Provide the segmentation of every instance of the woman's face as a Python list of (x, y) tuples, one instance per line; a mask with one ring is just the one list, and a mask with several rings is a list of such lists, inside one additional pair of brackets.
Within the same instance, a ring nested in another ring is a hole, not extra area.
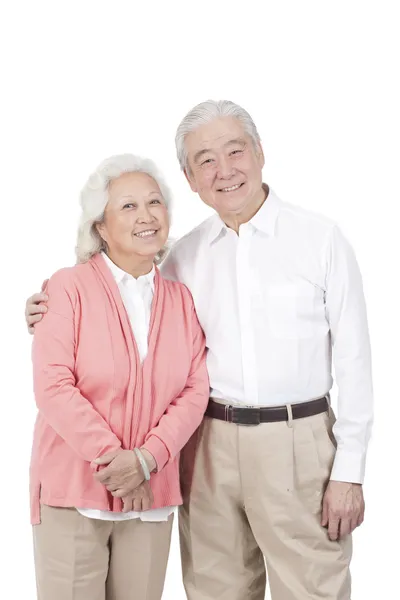
[(109, 198), (104, 215), (104, 222), (97, 225), (98, 231), (107, 244), (109, 255), (130, 258), (135, 255), (142, 258), (154, 259), (155, 255), (163, 248), (168, 237), (169, 229), (169, 219), (166, 205), (158, 185), (154, 179), (146, 173), (136, 172), (132, 173), (124, 173), (116, 179), (112, 180), (109, 186)]

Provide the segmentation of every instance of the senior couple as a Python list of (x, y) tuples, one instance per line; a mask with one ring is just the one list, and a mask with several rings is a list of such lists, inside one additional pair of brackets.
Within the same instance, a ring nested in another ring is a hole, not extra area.
[[(38, 408), (31, 463), (31, 499), (38, 600), (159, 600), (162, 595), (174, 512), (178, 505), (184, 586), (189, 600), (263, 600), (267, 576), (273, 600), (350, 600), (351, 533), (364, 518), (363, 483), (367, 445), (372, 421), (372, 393), (369, 337), (361, 278), (353, 251), (334, 222), (281, 201), (262, 180), (263, 152), (256, 126), (246, 110), (229, 101), (207, 101), (191, 109), (177, 129), (176, 146), (179, 163), (193, 191), (217, 212), (175, 244), (161, 266), (169, 229), (170, 193), (153, 162), (129, 155), (115, 156), (101, 163), (82, 189), (76, 265), (54, 273), (43, 291), (27, 300), (27, 322), (33, 335), (34, 391)], [(332, 358), (339, 392), (337, 422), (330, 406)]]

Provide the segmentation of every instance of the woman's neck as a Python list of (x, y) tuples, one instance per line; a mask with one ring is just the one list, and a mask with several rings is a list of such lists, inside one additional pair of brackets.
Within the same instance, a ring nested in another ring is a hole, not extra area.
[(148, 257), (125, 256), (107, 251), (106, 253), (110, 260), (117, 266), (124, 271), (130, 274), (136, 279), (151, 272), (153, 265), (153, 259)]

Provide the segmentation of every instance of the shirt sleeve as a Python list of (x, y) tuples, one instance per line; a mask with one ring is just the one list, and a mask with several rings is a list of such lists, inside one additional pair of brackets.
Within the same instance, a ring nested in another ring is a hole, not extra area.
[(83, 396), (76, 385), (75, 368), (76, 334), (75, 311), (76, 300), (71, 293), (71, 285), (65, 285), (66, 279), (65, 272), (60, 271), (50, 279), (46, 292), (48, 296), (48, 311), (40, 322), (35, 325), (35, 329), (32, 352), (34, 387), (35, 398), (39, 411), (48, 423), (83, 460), (91, 461), (106, 453), (118, 450), (121, 446), (120, 441), (88, 399)]
[(180, 395), (172, 401), (157, 425), (147, 434), (143, 447), (151, 453), (157, 462), (157, 470), (159, 471), (169, 462), (173, 460), (184, 446), (200, 424), (207, 406), (209, 395), (209, 381), (206, 363), (206, 352), (204, 335), (199, 323), (193, 305), (192, 312), (193, 352), (190, 372), (185, 387)]
[(361, 276), (353, 250), (337, 226), (331, 230), (327, 254), (326, 313), (330, 328), (332, 347), (332, 355), (338, 392), (338, 415), (333, 430), (337, 443), (337, 451), (331, 475), (332, 480), (356, 483), (363, 483), (364, 478), (367, 447), (370, 436), (373, 417), (373, 400), (371, 366), (371, 354), (366, 309)]

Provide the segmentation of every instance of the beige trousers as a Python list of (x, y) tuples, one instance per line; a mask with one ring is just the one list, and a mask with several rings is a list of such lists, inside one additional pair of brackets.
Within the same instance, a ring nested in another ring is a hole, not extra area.
[(207, 417), (184, 451), (181, 463), (181, 478), (184, 500), (179, 516), (184, 583), (188, 600), (264, 600), (267, 571), (272, 600), (350, 600), (350, 580), (351, 536), (339, 542), (330, 541), (326, 530), (320, 524), (323, 493), (330, 473), (335, 451), (334, 439), (332, 435), (333, 414), (326, 413), (290, 422), (267, 423), (256, 426), (240, 426)]
[(41, 505), (41, 524), (33, 526), (35, 561), (38, 600), (160, 600), (162, 596), (170, 543), (173, 515), (165, 522), (143, 522), (139, 519), (120, 521), (107, 521), (87, 518), (73, 508), (55, 508)]

